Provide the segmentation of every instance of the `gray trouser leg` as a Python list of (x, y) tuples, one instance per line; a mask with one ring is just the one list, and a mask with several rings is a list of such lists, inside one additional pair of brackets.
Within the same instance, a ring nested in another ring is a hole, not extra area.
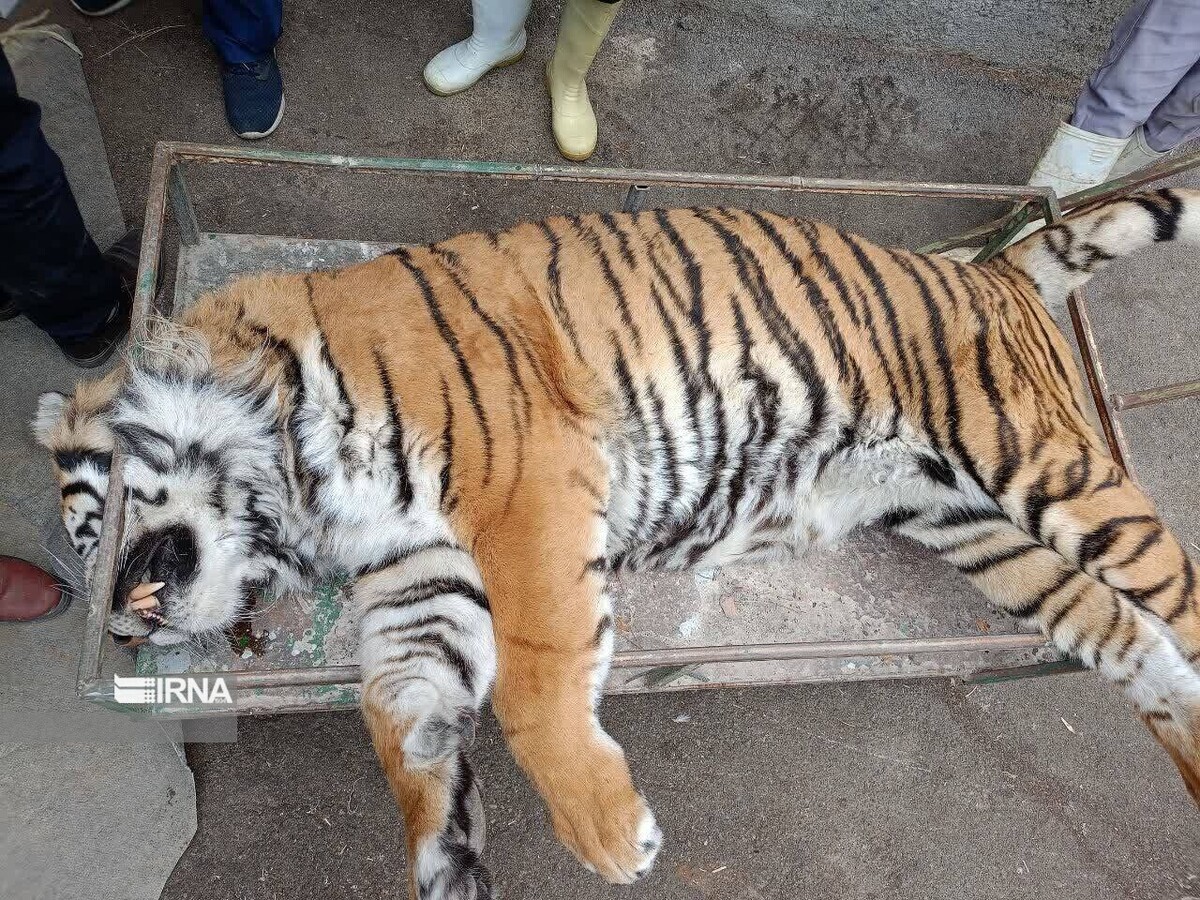
[(1154, 150), (1163, 151), (1171, 150), (1200, 133), (1200, 62), (1197, 62), (1166, 99), (1154, 110), (1145, 126), (1146, 143)]
[[(1184, 133), (1200, 124), (1200, 112), (1195, 109), (1200, 81), (1195, 69), (1200, 58), (1200, 0), (1138, 0), (1117, 26), (1103, 63), (1089, 79), (1078, 99), (1071, 124), (1090, 132), (1116, 138), (1129, 137), (1138, 126), (1145, 124), (1162, 108), (1173, 125), (1156, 133), (1161, 144), (1170, 135), (1179, 134), (1179, 124), (1184, 124)], [(1180, 142), (1172, 136), (1171, 148)], [(1180, 119), (1186, 107), (1186, 122)]]

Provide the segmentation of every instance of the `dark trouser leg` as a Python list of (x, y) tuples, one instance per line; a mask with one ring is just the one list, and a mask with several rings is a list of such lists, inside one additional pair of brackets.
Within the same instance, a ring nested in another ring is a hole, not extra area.
[(280, 35), (282, 27), (282, 0), (205, 0), (203, 7), (203, 31), (226, 64), (233, 64), (253, 62), (271, 53)]
[(115, 272), (107, 265), (86, 230), (58, 156), (46, 142), (40, 128), (40, 109), (36, 104), (18, 97), (14, 76), (5, 55), (0, 50), (0, 294), (14, 303), (27, 317), (54, 338), (67, 341), (91, 335), (111, 316), (121, 297), (121, 285)]

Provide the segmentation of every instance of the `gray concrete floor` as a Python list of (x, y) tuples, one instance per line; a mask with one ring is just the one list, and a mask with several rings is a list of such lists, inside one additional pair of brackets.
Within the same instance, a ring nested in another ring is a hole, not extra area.
[[(1091, 677), (1071, 677), (972, 688), (939, 682), (844, 685), (623, 699), (605, 704), (603, 719), (625, 748), (668, 836), (653, 879), (631, 890), (601, 887), (554, 844), (544, 815), (489, 724), (476, 747), (492, 825), (487, 857), (505, 897), (806, 898), (1180, 898), (1200, 896), (1200, 822), (1172, 767), (1125, 708)], [(667, 0), (628, 4), (591, 78), (603, 134), (596, 164), (962, 181), (1020, 182), (1101, 51), (1123, 0), (890, 0), (827, 4)], [(243, 721), (237, 745), (193, 745), (200, 830), (166, 887), (165, 898), (401, 897), (404, 876), (398, 820), (357, 717), (329, 714)], [(427, 57), (466, 31), (466, 4), (289, 2), (279, 55), (288, 90), (288, 113), (273, 146), (345, 152), (554, 162), (539, 67), (552, 45), (555, 7), (537, 3), (527, 60), (454, 99), (435, 99), (423, 90), (418, 75)], [(126, 217), (139, 217), (153, 143), (165, 137), (228, 144), (214, 58), (199, 34), (198, 3), (140, 0), (110, 19), (85, 21), (57, 0), (49, 6), (77, 34)], [(315, 232), (367, 238), (357, 221), (387, 222), (393, 237), (410, 238), (408, 209), (298, 180), (266, 201), (247, 203), (240, 195), (210, 211), (221, 226), (270, 229), (282, 221)], [(872, 202), (847, 211), (815, 200), (811, 207), (886, 240), (909, 244), (948, 232), (976, 212)], [(1195, 535), (1195, 505), (1178, 508), (1175, 524)], [(474, 213), (502, 220), (526, 208), (518, 203)], [(1174, 449), (1195, 473), (1195, 449)]]

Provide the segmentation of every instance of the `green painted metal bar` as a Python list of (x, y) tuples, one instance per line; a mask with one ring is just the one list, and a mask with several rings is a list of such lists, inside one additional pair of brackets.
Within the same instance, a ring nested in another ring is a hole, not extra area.
[(256, 147), (232, 148), (164, 141), (158, 145), (176, 159), (204, 163), (259, 165), (289, 165), (371, 173), (446, 176), (475, 176), (548, 181), (650, 185), (665, 184), (680, 187), (749, 189), (825, 193), (862, 193), (874, 195), (948, 197), (971, 199), (1034, 200), (1044, 203), (1052, 193), (1048, 188), (978, 184), (953, 184), (718, 173), (683, 172), (514, 163), (334, 155)]

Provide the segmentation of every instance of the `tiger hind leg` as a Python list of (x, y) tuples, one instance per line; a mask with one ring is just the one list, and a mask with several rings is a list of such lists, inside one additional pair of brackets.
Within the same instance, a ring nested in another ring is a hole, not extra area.
[(390, 566), (359, 578), (352, 591), (361, 611), (362, 711), (375, 748), (405, 821), (411, 897), (415, 900), (486, 900), (493, 896), (489, 874), (480, 859), (486, 829), (478, 785), (464, 752), (495, 674), (495, 652), (490, 613), (476, 567), (469, 554), (458, 547), (437, 544), (416, 551)]
[(913, 517), (897, 530), (932, 548), (967, 575), (994, 604), (1009, 613), (1036, 623), (1061, 650), (1081, 660), (1123, 691), (1150, 730), (1174, 760), (1193, 799), (1200, 805), (1200, 677), (1164, 620), (1030, 536), (997, 508), (960, 508)]

